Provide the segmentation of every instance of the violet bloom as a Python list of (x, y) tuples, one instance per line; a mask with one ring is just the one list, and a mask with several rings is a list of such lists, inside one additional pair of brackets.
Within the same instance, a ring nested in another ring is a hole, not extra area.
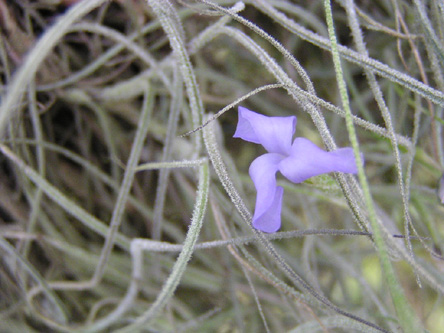
[(239, 119), (234, 137), (262, 145), (268, 152), (256, 158), (250, 166), (249, 173), (257, 191), (257, 195), (253, 221), (253, 225), (256, 229), (270, 233), (275, 232), (281, 227), (281, 211), (283, 192), (283, 188), (276, 185), (276, 172), (280, 171), (287, 179), (294, 183), (300, 183), (311, 177), (331, 172), (357, 173), (357, 167), (352, 148), (342, 148), (329, 152), (323, 150), (307, 139), (299, 136), (292, 142), (297, 120), (295, 116), (283, 117), (268, 117), (249, 110), (243, 107), (239, 107)]

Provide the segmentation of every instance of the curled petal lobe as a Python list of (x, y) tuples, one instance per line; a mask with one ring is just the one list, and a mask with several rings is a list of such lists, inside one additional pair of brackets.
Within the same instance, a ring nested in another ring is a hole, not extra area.
[(295, 139), (291, 148), (290, 155), (280, 163), (279, 170), (286, 178), (295, 183), (300, 183), (311, 177), (331, 172), (357, 173), (357, 167), (352, 148), (342, 148), (329, 152), (323, 150), (307, 139), (300, 137)]
[(288, 155), (290, 151), (292, 138), (294, 134), (297, 120), (295, 116), (285, 117), (270, 117), (259, 114), (240, 106), (239, 109), (239, 120), (234, 137), (240, 138), (247, 141), (262, 145), (269, 153), (276, 153)]
[(278, 186), (276, 189), (273, 199), (268, 209), (261, 215), (259, 215), (255, 212), (253, 219), (253, 226), (257, 229), (269, 233), (273, 233), (279, 230), (281, 226), (281, 213), (283, 193), (284, 192), (282, 187)]
[(253, 161), (250, 167), (249, 172), (257, 191), (255, 210), (253, 218), (253, 224), (255, 228), (265, 232), (275, 232), (280, 228), (281, 222), (281, 210), (283, 191), (282, 187), (276, 187), (276, 173), (278, 170), (279, 163), (286, 157), (279, 154), (269, 153), (260, 156)]

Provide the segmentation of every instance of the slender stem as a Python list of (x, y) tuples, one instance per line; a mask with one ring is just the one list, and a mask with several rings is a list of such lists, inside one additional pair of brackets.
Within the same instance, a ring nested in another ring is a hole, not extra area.
[(400, 322), (405, 332), (420, 332), (418, 321), (400, 285), (394, 269), (389, 258), (387, 245), (379, 222), (376, 213), (373, 200), (369, 189), (369, 185), (364, 170), (358, 141), (352, 118), (352, 116), (347, 89), (342, 70), (335, 32), (330, 0), (324, 0), (324, 5), (330, 40), (332, 53), (336, 75), (344, 111), (346, 112), (346, 125), (357, 163), (358, 169), (358, 175), (364, 194), (364, 198), (368, 211), (370, 223), (373, 232), (373, 236), (386, 280), (399, 317)]

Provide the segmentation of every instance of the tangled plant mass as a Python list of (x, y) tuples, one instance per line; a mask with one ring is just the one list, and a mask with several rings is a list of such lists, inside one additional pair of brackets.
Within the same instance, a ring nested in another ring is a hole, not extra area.
[(292, 138), (295, 132), (297, 120), (296, 116), (282, 117), (268, 117), (249, 110), (243, 106), (238, 109), (239, 119), (234, 137), (262, 145), (268, 152), (256, 158), (250, 165), (249, 172), (257, 191), (256, 204), (253, 219), (253, 225), (256, 229), (269, 233), (275, 232), (281, 228), (281, 212), (283, 192), (283, 188), (276, 185), (276, 172), (280, 171), (287, 179), (294, 183), (300, 183), (311, 177), (331, 172), (339, 172), (357, 174), (357, 167), (352, 148), (340, 148), (333, 151), (325, 151), (304, 137), (296, 137), (292, 144)]
[[(444, 333), (444, 88), (444, 1), (390, 1), (199, 0), (187, 1), (159, 0), (34, 0), (0, 1), (0, 253), (0, 332), (112, 332), (116, 331), (263, 332), (357, 331)], [(362, 167), (362, 152), (365, 156), (365, 173)]]

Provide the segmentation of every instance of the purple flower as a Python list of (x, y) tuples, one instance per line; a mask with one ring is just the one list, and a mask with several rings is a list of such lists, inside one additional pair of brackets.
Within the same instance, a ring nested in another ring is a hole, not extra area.
[(250, 165), (249, 172), (257, 191), (256, 204), (253, 219), (253, 225), (256, 229), (270, 233), (275, 232), (281, 227), (281, 211), (283, 192), (283, 188), (276, 185), (276, 172), (280, 171), (286, 178), (294, 183), (300, 183), (311, 177), (331, 172), (357, 173), (357, 167), (352, 148), (341, 148), (330, 152), (324, 151), (306, 138), (298, 137), (292, 142), (297, 120), (295, 116), (285, 117), (268, 117), (249, 110), (243, 107), (239, 107), (239, 119), (234, 137), (262, 145), (268, 152), (256, 158)]

